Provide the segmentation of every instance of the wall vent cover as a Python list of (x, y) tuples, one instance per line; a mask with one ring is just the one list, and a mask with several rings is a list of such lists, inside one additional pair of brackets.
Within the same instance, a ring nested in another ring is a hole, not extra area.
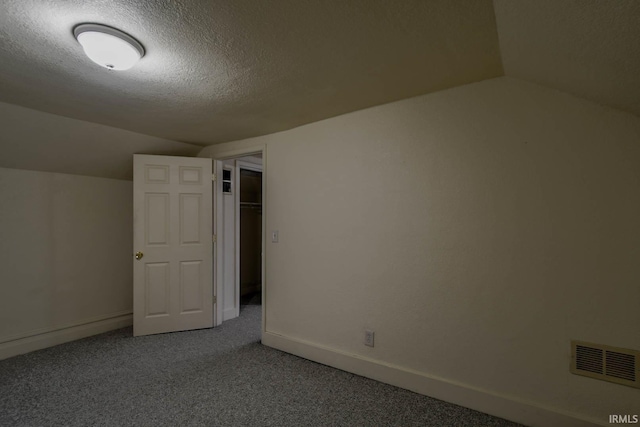
[(573, 374), (580, 375), (633, 387), (640, 388), (640, 352), (638, 351), (578, 341), (571, 341), (572, 356), (570, 369)]

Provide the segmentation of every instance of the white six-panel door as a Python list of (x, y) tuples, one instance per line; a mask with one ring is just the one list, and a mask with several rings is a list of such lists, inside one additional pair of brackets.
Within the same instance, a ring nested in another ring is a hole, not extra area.
[(214, 316), (212, 273), (212, 200), (211, 159), (146, 155), (134, 155), (134, 336), (212, 327)]

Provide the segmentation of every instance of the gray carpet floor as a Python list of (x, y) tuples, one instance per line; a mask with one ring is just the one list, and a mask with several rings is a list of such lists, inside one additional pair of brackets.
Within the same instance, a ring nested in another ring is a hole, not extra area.
[(239, 318), (228, 321), (218, 328), (134, 338), (130, 327), (0, 361), (0, 426), (517, 426), (511, 422), (328, 367), (260, 345), (260, 305), (245, 306)]

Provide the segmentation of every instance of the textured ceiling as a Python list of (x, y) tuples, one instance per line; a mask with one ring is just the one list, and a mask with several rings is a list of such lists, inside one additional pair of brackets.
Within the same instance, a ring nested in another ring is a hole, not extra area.
[[(0, 7), (0, 101), (169, 139), (204, 145), (266, 134), (371, 106), (467, 83), (503, 75), (492, 0), (287, 0), (267, 1), (245, 0), (3, 0)], [(146, 47), (147, 55), (132, 69), (123, 73), (102, 69), (87, 59), (72, 35), (72, 27), (83, 22), (96, 22), (114, 26), (134, 36)]]
[(551, 87), (629, 112), (640, 116), (640, 0), (517, 0), (495, 0), (495, 11), (505, 74)]

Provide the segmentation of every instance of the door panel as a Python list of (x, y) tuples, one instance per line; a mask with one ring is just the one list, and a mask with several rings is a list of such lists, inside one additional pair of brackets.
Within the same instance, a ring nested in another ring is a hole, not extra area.
[(169, 299), (170, 292), (169, 290), (170, 286), (169, 263), (145, 263), (145, 295), (146, 299), (145, 304), (145, 312), (147, 317), (158, 316), (168, 316), (170, 304)]
[(182, 245), (193, 244), (199, 245), (203, 243), (200, 241), (203, 218), (200, 216), (202, 201), (202, 194), (180, 194), (180, 241)]
[(203, 308), (201, 295), (202, 295), (202, 261), (182, 261), (180, 264), (180, 277), (181, 299), (181, 313), (190, 313), (201, 312)]
[(145, 241), (148, 246), (155, 245), (169, 245), (169, 229), (170, 195), (167, 193), (145, 193)]
[(134, 336), (211, 327), (214, 321), (212, 270), (212, 188), (210, 159), (143, 155), (134, 155), (134, 253), (142, 253), (141, 259), (134, 259)]

